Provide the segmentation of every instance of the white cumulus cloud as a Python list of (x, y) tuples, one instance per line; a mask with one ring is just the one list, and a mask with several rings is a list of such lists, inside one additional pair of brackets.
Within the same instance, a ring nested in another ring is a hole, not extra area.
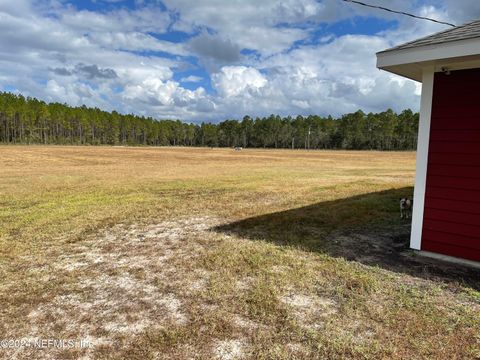
[(267, 80), (256, 68), (241, 66), (224, 66), (219, 73), (212, 74), (212, 79), (214, 86), (222, 96), (229, 97), (236, 96), (241, 94), (246, 95), (256, 94), (259, 90), (267, 84)]

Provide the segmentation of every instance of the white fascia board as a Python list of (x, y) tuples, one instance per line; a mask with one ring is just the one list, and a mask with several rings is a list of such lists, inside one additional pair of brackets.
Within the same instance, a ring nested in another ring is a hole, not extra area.
[(422, 77), (422, 86), (421, 103), (419, 127), (416, 158), (416, 171), (413, 208), (412, 217), (412, 227), (410, 243), (410, 247), (417, 250), (421, 250), (421, 243), (423, 226), (425, 198), (428, 158), (432, 104), (434, 80), (434, 74), (435, 68), (432, 66), (424, 69)]
[(377, 53), (377, 67), (382, 68), (391, 66), (400, 65), (419, 63), (459, 57), (472, 56), (478, 55), (480, 58), (480, 38), (472, 38), (474, 39), (469, 39), (438, 44), (388, 51)]

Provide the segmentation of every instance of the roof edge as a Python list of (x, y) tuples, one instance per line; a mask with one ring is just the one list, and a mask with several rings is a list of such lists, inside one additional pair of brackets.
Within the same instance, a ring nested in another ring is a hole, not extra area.
[(480, 38), (476, 37), (457, 41), (438, 44), (425, 45), (418, 47), (399, 49), (392, 51), (377, 53), (377, 67), (380, 68), (391, 66), (413, 64), (449, 59), (469, 57), (476, 57), (480, 58)]
[[(412, 46), (408, 46), (418, 42), (422, 42), (430, 38), (435, 38), (440, 35), (458, 31), (460, 29), (471, 26), (472, 24), (477, 23), (480, 28), (480, 20), (477, 19), (458, 26), (437, 32), (411, 41), (406, 42), (384, 50), (377, 52), (377, 54), (382, 53), (403, 49), (412, 48)], [(476, 34), (472, 34), (471, 36), (465, 36), (459, 39), (446, 40), (436, 44), (440, 44), (458, 41), (479, 37), (480, 35)]]

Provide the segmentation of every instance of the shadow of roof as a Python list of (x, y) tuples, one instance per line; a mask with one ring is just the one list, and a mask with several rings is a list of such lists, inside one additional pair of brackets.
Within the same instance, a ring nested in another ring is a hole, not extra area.
[(480, 290), (480, 270), (416, 255), (408, 248), (411, 228), (410, 221), (399, 218), (399, 199), (413, 193), (413, 188), (407, 187), (355, 196), (348, 198), (322, 202), (307, 206), (248, 218), (215, 227), (213, 231), (236, 235), (254, 241), (266, 241), (281, 246), (295, 247), (306, 251), (322, 253), (371, 266), (377, 266), (392, 271), (430, 280), (441, 281), (448, 284), (462, 284)]

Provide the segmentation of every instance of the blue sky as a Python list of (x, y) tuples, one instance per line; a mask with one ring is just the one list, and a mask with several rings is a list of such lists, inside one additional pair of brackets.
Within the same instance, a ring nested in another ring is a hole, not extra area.
[[(363, 7), (338, 0), (168, 0), (158, 1), (136, 0), (66, 0), (12, 1), (0, 0), (0, 90), (20, 93), (50, 102), (61, 102), (76, 106), (84, 105), (161, 118), (174, 118), (195, 122), (268, 115), (272, 113), (283, 115), (330, 114), (336, 116), (359, 109), (366, 111), (382, 111), (390, 107), (399, 112), (405, 108), (419, 109), (420, 84), (375, 69), (375, 52), (447, 28), (441, 25)], [(371, 3), (459, 24), (480, 17), (480, 2), (474, 0), (400, 1), (368, 0)]]

